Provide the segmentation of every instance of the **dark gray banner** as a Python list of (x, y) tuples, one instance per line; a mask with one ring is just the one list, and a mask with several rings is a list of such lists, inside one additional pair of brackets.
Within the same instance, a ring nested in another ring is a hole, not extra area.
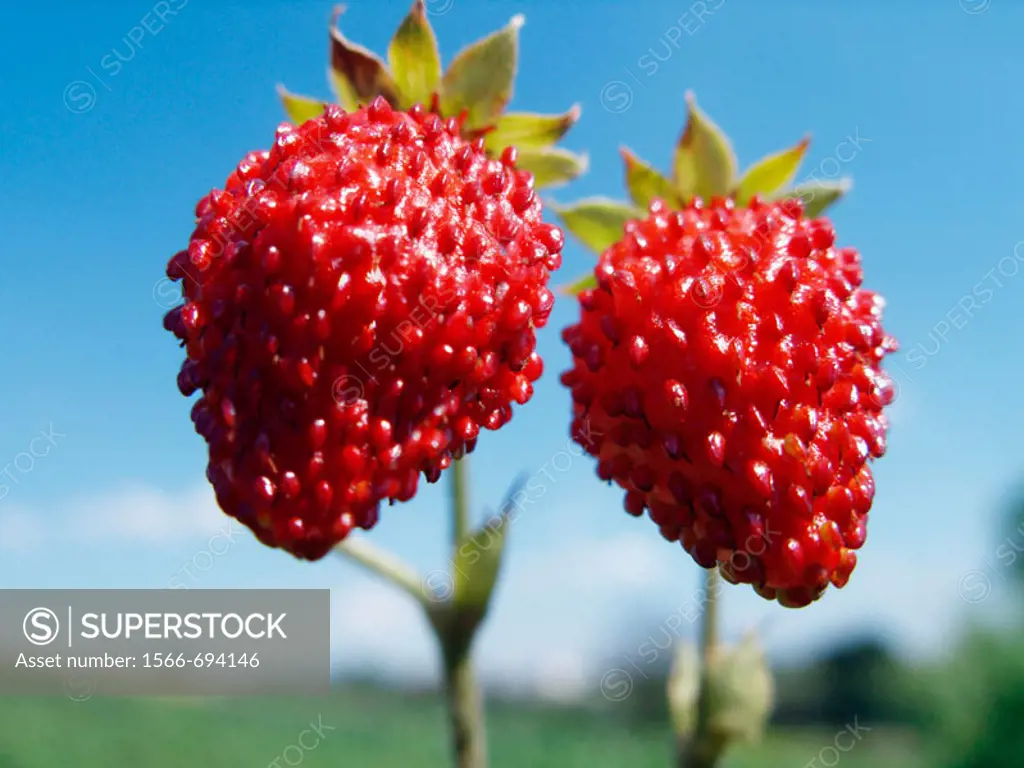
[(82, 701), (94, 696), (324, 694), (330, 690), (330, 590), (0, 590), (0, 695), (59, 695)]

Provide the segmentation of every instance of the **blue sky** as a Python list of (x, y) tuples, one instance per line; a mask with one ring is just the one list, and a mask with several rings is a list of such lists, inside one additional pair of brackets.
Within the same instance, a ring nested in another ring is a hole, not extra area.
[[(757, 625), (773, 653), (783, 657), (867, 628), (883, 632), (908, 654), (940, 653), (961, 623), (998, 617), (1006, 570), (996, 555), (995, 516), (1021, 471), (1020, 348), (1024, 239), (1019, 83), (1024, 57), (1018, 38), (1024, 7), (1006, 0), (825, 4), (731, 0), (647, 3), (435, 0), (429, 4), (446, 62), (464, 44), (525, 13), (514, 108), (554, 113), (580, 101), (584, 116), (565, 144), (591, 154), (591, 173), (549, 196), (562, 202), (594, 194), (621, 195), (620, 144), (665, 168), (683, 120), (686, 89), (731, 136), (742, 166), (811, 132), (813, 141), (800, 177), (851, 175), (855, 189), (832, 213), (840, 243), (861, 249), (869, 286), (888, 297), (886, 324), (905, 346), (888, 364), (899, 386), (888, 455), (875, 466), (878, 489), (866, 546), (849, 587), (796, 614), (765, 603), (744, 588), (726, 592), (726, 628), (732, 635)], [(0, 321), (6, 374), (0, 382), (0, 548), (0, 587), (166, 587), (175, 576), (193, 587), (328, 586), (335, 590), (335, 647), (350, 663), (407, 675), (432, 675), (433, 651), (413, 605), (336, 559), (309, 566), (261, 547), (214, 510), (203, 480), (205, 454), (174, 381), (181, 353), (160, 322), (168, 299), (159, 283), (168, 257), (188, 241), (196, 199), (224, 179), (246, 151), (267, 146), (282, 115), (273, 86), (325, 97), (327, 3), (141, 2), (18, 4), (5, 12), (0, 153), (5, 237), (0, 242)], [(547, 687), (584, 685), (654, 625), (692, 634), (693, 626), (669, 619), (696, 594), (697, 572), (685, 554), (660, 540), (653, 525), (622, 513), (619, 492), (596, 481), (591, 461), (575, 457), (513, 525), (504, 582), (478, 650), (492, 680), (532, 677)], [(484, 435), (472, 460), (475, 507), (496, 503), (518, 470), (537, 471), (567, 447), (569, 397), (557, 381), (569, 358), (557, 332), (575, 317), (571, 301), (561, 300), (539, 342), (547, 367), (534, 399), (501, 433)], [(443, 567), (448, 531), (443, 484), (385, 512), (373, 538), (427, 571)], [(382, 52), (407, 3), (351, 0), (342, 25), (349, 37)], [(566, 250), (563, 279), (586, 270), (592, 258), (573, 242)], [(114, 50), (126, 61), (114, 72)]]

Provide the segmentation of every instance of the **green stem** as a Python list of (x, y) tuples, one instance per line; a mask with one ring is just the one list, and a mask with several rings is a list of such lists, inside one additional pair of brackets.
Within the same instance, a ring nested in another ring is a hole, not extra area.
[(454, 459), (449, 471), (451, 482), (451, 493), (453, 524), (453, 547), (458, 548), (461, 544), (463, 539), (469, 530), (468, 458)]
[[(445, 683), (456, 768), (487, 768), (486, 734), (484, 724), (483, 698), (472, 663), (471, 646), (476, 623), (471, 628), (463, 625), (457, 607), (455, 613), (449, 616), (449, 621), (436, 625), (441, 646), (444, 665)], [(450, 468), (452, 513), (453, 549), (457, 549), (470, 530), (468, 464), (467, 459), (463, 458), (454, 461)]]
[(429, 596), (425, 593), (423, 581), (417, 572), (392, 554), (374, 546), (364, 539), (351, 537), (344, 540), (335, 547), (335, 551), (397, 586), (422, 604), (428, 604)]
[(709, 673), (718, 635), (719, 611), (718, 597), (721, 590), (720, 579), (717, 567), (705, 570), (704, 583), (704, 608), (701, 618), (700, 650), (701, 670), (695, 727), (691, 738), (680, 742), (678, 749), (678, 768), (714, 768), (718, 761), (722, 746), (710, 733), (710, 716)]
[(444, 649), (445, 682), (453, 748), (456, 768), (487, 768), (486, 733), (484, 727), (483, 700), (473, 667), (467, 644), (456, 643), (452, 653)]
[[(419, 574), (395, 556), (359, 538), (348, 538), (334, 548), (337, 552), (400, 588), (419, 602), (425, 609), (433, 627), (442, 653), (445, 683), (456, 768), (488, 768), (482, 694), (473, 669), (470, 650), (479, 618), (466, 613), (450, 600), (439, 603), (427, 590)], [(463, 458), (450, 467), (454, 551), (469, 532), (469, 508), (467, 466)]]
[[(705, 571), (705, 604), (702, 618), (700, 648), (700, 652), (705, 671), (717, 641), (719, 617), (718, 596), (721, 590), (719, 571), (716, 566)], [(708, 682), (705, 675), (704, 683)]]

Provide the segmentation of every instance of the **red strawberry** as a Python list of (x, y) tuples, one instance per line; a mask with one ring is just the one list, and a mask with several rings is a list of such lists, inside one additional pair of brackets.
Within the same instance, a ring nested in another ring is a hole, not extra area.
[[(195, 428), (210, 444), (207, 475), (222, 509), (251, 528), (262, 542), (310, 560), (320, 559), (354, 528), (372, 528), (382, 500), (408, 500), (415, 494), (420, 473), (433, 483), (453, 460), (474, 449), (480, 429), (498, 429), (512, 417), (512, 403), (526, 403), (543, 366), (535, 348), (535, 330), (545, 325), (553, 304), (548, 275), (561, 264), (562, 231), (544, 222), (533, 174), (517, 165), (518, 152), (500, 139), (506, 116), (533, 142), (531, 160), (540, 164), (555, 150), (568, 160), (542, 181), (564, 181), (583, 170), (579, 158), (550, 146), (577, 120), (578, 110), (560, 117), (501, 115), (515, 68), (515, 38), (521, 20), (459, 54), (474, 64), (474, 78), (441, 76), (435, 43), (421, 0), (417, 0), (391, 45), (395, 79), (377, 58), (332, 30), (333, 75), (349, 111), (284, 93), (290, 115), (307, 110), (314, 116), (297, 127), (281, 125), (272, 149), (247, 155), (224, 185), (199, 201), (190, 246), (170, 259), (168, 276), (183, 280), (184, 304), (167, 314), (164, 325), (181, 339), (188, 355), (177, 380), (184, 395), (203, 392), (192, 412)], [(412, 88), (435, 106), (432, 112), (413, 102)], [(458, 107), (459, 115), (444, 114), (447, 104)]]
[(530, 174), (515, 170), (515, 150), (507, 149), (500, 160), (488, 160), (479, 140), (472, 145), (460, 138), (458, 124), (417, 109), (401, 114), (381, 99), (349, 116), (336, 106), (298, 129), (282, 125), (272, 151), (248, 155), (225, 184), (198, 203), (197, 226), (188, 249), (172, 258), (167, 274), (184, 280), (185, 304), (168, 314), (166, 325), (184, 340), (188, 356), (178, 380), (183, 394), (204, 391), (192, 412), (196, 428), (210, 444), (209, 478), (224, 510), (252, 528), (262, 541), (310, 559), (320, 558), (354, 527), (372, 527), (380, 500), (412, 498), (421, 472), (434, 481), (453, 458), (473, 449), (480, 428), (497, 429), (511, 418), (511, 403), (526, 403), (542, 370), (533, 331), (546, 323), (554, 298), (546, 286), (550, 271), (559, 267), (562, 238), (559, 229), (544, 223)]
[(795, 608), (816, 600), (830, 583), (842, 587), (849, 578), (864, 540), (875, 486), (868, 461), (885, 453), (887, 422), (881, 408), (893, 399), (892, 384), (879, 367), (884, 355), (897, 347), (881, 326), (883, 299), (863, 288), (859, 253), (837, 246), (830, 222), (806, 218), (799, 198), (766, 203), (755, 197), (745, 206), (717, 196), (705, 204), (698, 197), (675, 209), (656, 198), (646, 218), (627, 223), (622, 238), (603, 251), (595, 272), (595, 284), (580, 291), (581, 321), (563, 332), (575, 360), (563, 379), (574, 400), (574, 432), (598, 436), (582, 445), (599, 459), (597, 475), (626, 489), (625, 509), (637, 517), (646, 511), (668, 541), (679, 541), (701, 567), (717, 566), (728, 581), (752, 584), (760, 595)]

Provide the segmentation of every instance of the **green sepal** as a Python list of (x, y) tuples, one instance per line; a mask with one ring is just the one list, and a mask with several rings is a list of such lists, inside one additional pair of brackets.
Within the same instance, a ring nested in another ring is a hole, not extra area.
[(521, 150), (547, 147), (553, 145), (567, 133), (570, 128), (578, 122), (581, 112), (580, 105), (575, 105), (563, 115), (544, 115), (532, 113), (511, 113), (500, 115), (493, 129), (485, 134), (485, 149), (494, 154), (498, 154), (508, 146), (514, 146)]
[(346, 39), (336, 24), (344, 8), (337, 7), (332, 15), (330, 27), (330, 67), (329, 72), (331, 84), (343, 108), (350, 111), (369, 103), (380, 94), (393, 106), (398, 106), (397, 89), (384, 61), (371, 51)]
[(440, 110), (443, 115), (460, 118), (465, 112), (464, 130), (478, 130), (494, 124), (511, 98), (517, 62), (518, 32), (525, 20), (522, 15), (517, 15), (502, 29), (472, 44), (458, 53), (442, 77), (440, 92)]
[(673, 183), (678, 194), (685, 202), (695, 195), (707, 199), (713, 196), (726, 196), (732, 188), (737, 168), (736, 158), (730, 143), (724, 132), (699, 109), (692, 92), (687, 92), (686, 97), (688, 108), (688, 120), (676, 148), (673, 170)]
[(712, 722), (712, 728), (736, 741), (756, 741), (762, 737), (772, 704), (774, 691), (772, 676), (762, 650), (755, 637), (752, 633), (734, 648), (726, 650), (719, 661), (722, 665), (719, 689), (712, 688), (713, 701), (721, 706)]
[(332, 68), (328, 66), (328, 80), (337, 103), (347, 112), (352, 112), (358, 109), (360, 105), (360, 101), (349, 82), (341, 75)]
[(452, 599), (457, 610), (479, 614), (486, 610), (500, 567), (506, 535), (507, 515), (501, 514), (491, 519), (487, 524), (467, 535), (456, 549), (453, 559), (453, 572), (454, 590)]
[(285, 111), (291, 121), (297, 125), (301, 125), (308, 120), (321, 116), (324, 112), (327, 104), (321, 101), (289, 92), (284, 86), (278, 85), (277, 90)]
[(670, 672), (667, 681), (667, 697), (673, 728), (679, 738), (690, 738), (695, 730), (702, 669), (701, 660), (698, 647), (693, 642), (681, 642), (674, 651)]
[(795, 146), (767, 156), (758, 161), (745, 172), (738, 183), (733, 196), (738, 205), (746, 205), (756, 194), (763, 197), (771, 195), (790, 184), (794, 178), (810, 142), (810, 137), (805, 137)]
[(579, 201), (573, 205), (561, 206), (551, 202), (547, 205), (560, 219), (564, 228), (578, 239), (589, 249), (598, 254), (603, 253), (608, 247), (622, 238), (624, 234), (624, 227), (628, 221), (645, 218), (646, 213), (630, 204), (601, 197), (594, 197)]
[(804, 205), (804, 217), (809, 218), (815, 218), (823, 214), (825, 210), (831, 206), (851, 190), (853, 185), (851, 179), (843, 178), (833, 181), (815, 181), (799, 184), (790, 189), (775, 195), (772, 199), (800, 198)]
[(441, 62), (436, 37), (427, 17), (424, 0), (415, 0), (410, 12), (398, 28), (388, 48), (388, 59), (391, 75), (397, 90), (400, 109), (407, 109), (416, 104), (429, 105), (431, 98), (438, 88), (441, 78)]
[[(489, 156), (495, 158), (509, 145), (519, 149), (520, 166), (533, 173), (537, 188), (565, 183), (587, 171), (587, 157), (553, 147), (578, 120), (581, 112), (578, 104), (563, 114), (547, 115), (528, 113), (502, 114), (512, 96), (518, 60), (518, 33), (524, 22), (523, 15), (515, 15), (505, 27), (461, 50), (446, 71), (442, 70), (436, 36), (427, 16), (425, 0), (413, 0), (412, 7), (389, 43), (387, 63), (375, 53), (345, 38), (337, 24), (344, 7), (336, 7), (329, 23), (330, 65), (327, 70), (328, 81), (339, 105), (350, 113), (382, 96), (395, 109), (408, 109), (418, 103), (445, 119), (456, 119), (467, 142), (482, 139)], [(312, 100), (282, 91), (281, 95), (289, 115), (296, 118), (312, 115)]]
[[(728, 743), (757, 741), (763, 733), (773, 703), (774, 687), (771, 673), (761, 648), (754, 635), (750, 635), (735, 647), (717, 646), (712, 649), (708, 677), (708, 732), (704, 735), (710, 743), (703, 745), (705, 752), (720, 752)], [(668, 682), (668, 698), (674, 730), (679, 738), (686, 740), (695, 737), (700, 682), (704, 669), (696, 647), (690, 643), (683, 643), (678, 648)]]
[(646, 210), (653, 199), (660, 199), (671, 205), (678, 198), (671, 182), (650, 165), (631, 152), (628, 148), (622, 147), (620, 152), (625, 164), (625, 178), (627, 188), (634, 203), (642, 209)]
[(588, 273), (569, 284), (559, 287), (558, 291), (564, 295), (571, 296), (577, 296), (585, 290), (593, 289), (597, 287), (597, 283), (596, 276), (592, 273)]
[(518, 151), (517, 169), (529, 171), (534, 177), (534, 184), (537, 189), (562, 185), (582, 175), (588, 168), (589, 161), (587, 154), (578, 154), (556, 147), (543, 147), (539, 148), (525, 148)]
[(500, 570), (509, 522), (509, 511), (526, 480), (526, 475), (520, 475), (511, 485), (502, 504), (500, 513), (492, 515), (484, 525), (466, 535), (455, 549), (452, 561), (452, 576), (453, 582), (452, 605), (457, 616), (465, 617), (464, 626), (472, 626), (481, 621), (486, 613)]

